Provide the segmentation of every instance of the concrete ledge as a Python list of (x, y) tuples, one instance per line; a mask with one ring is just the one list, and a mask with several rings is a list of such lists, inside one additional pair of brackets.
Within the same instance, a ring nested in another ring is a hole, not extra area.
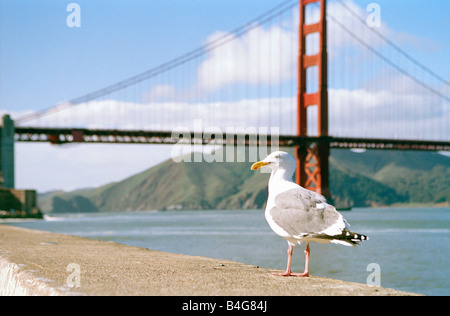
[(9, 262), (5, 259), (0, 257), (0, 296), (31, 296), (40, 295), (51, 296), (62, 295), (66, 294), (48, 285), (48, 281), (50, 281), (34, 275), (32, 273), (28, 272), (20, 266)]
[(279, 295), (418, 295), (410, 293), (320, 277), (300, 278), (287, 278), (269, 275), (275, 270), (258, 268), (254, 266), (230, 261), (160, 252), (116, 243), (26, 229), (0, 224), (0, 295), (185, 295), (221, 295), (225, 296), (240, 295), (258, 296)]

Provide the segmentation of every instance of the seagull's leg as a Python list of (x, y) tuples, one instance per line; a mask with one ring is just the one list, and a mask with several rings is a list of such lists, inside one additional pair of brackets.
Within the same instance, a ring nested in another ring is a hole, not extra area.
[(272, 275), (286, 276), (290, 276), (292, 275), (291, 270), (291, 262), (293, 251), (293, 245), (289, 243), (289, 246), (287, 252), (288, 256), (287, 267), (285, 272), (283, 273), (272, 273)]
[(272, 273), (273, 275), (286, 276), (305, 277), (309, 277), (309, 257), (310, 251), (309, 244), (308, 242), (306, 247), (305, 254), (305, 269), (303, 273), (292, 273), (291, 270), (291, 262), (293, 251), (293, 245), (289, 243), (289, 247), (287, 252), (288, 254), (287, 268), (285, 272), (281, 273)]
[(305, 277), (309, 277), (309, 256), (310, 252), (309, 243), (307, 243), (306, 250), (304, 251), (305, 253), (305, 269), (303, 273), (291, 273), (287, 276)]
[(304, 273), (300, 274), (299, 276), (309, 277), (309, 261), (310, 249), (309, 244), (308, 242), (306, 247), (305, 254), (305, 268)]

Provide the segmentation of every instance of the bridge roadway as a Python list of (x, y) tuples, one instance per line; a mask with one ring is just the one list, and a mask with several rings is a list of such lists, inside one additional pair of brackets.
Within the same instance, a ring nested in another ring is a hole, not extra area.
[(249, 146), (268, 145), (266, 146), (277, 145), (281, 147), (302, 146), (320, 142), (328, 142), (331, 148), (366, 149), (405, 150), (438, 151), (450, 151), (450, 141), (409, 140), (397, 139), (376, 139), (337, 137), (329, 136), (313, 137), (309, 136), (305, 137), (285, 135), (242, 134), (212, 133), (206, 133), (187, 131), (155, 131), (100, 129), (52, 128), (17, 127), (15, 129), (15, 141), (22, 142), (48, 142), (52, 144), (81, 143), (158, 144), (185, 144), (218, 145), (242, 145)]

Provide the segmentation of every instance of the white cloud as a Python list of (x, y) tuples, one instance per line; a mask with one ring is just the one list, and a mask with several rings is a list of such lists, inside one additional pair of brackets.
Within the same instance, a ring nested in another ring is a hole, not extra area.
[(291, 79), (296, 72), (291, 69), (295, 63), (296, 55), (291, 52), (296, 52), (298, 47), (297, 38), (293, 30), (278, 25), (274, 25), (267, 28), (257, 25), (251, 31), (240, 37), (222, 32), (216, 32), (208, 38), (207, 42), (211, 43), (216, 39), (227, 35), (232, 40), (225, 45), (210, 51), (205, 61), (202, 62), (198, 69), (197, 80), (197, 87), (202, 90), (210, 91), (214, 91), (228, 85), (237, 83), (256, 84), (262, 83), (267, 84), (279, 84), (282, 80)]
[(419, 93), (420, 89), (408, 92), (382, 88), (378, 90), (358, 89), (351, 90), (345, 89), (329, 89), (330, 134), (334, 136), (377, 138), (447, 140), (450, 133), (450, 112), (449, 105), (439, 97), (424, 93)]

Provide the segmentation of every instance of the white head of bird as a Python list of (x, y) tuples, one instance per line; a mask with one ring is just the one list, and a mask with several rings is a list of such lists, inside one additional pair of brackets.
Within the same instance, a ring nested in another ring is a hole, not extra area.
[(296, 162), (294, 158), (288, 153), (283, 151), (276, 151), (267, 156), (266, 158), (253, 164), (251, 168), (252, 170), (256, 170), (264, 166), (266, 166), (272, 169), (271, 179), (275, 177), (277, 178), (281, 178), (288, 181), (292, 181), (292, 177), (296, 168)]

